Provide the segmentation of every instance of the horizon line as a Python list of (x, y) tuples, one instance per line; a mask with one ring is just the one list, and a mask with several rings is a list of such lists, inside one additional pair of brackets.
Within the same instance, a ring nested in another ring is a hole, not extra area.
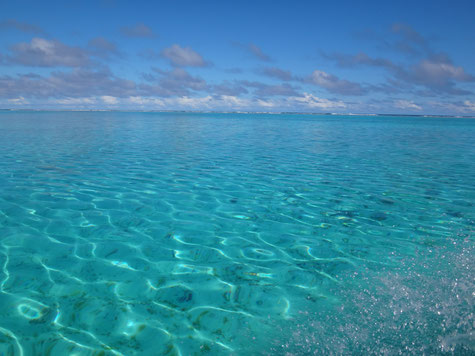
[(120, 109), (65, 109), (67, 108), (55, 109), (17, 108), (0, 108), (0, 112), (11, 111), (23, 111), (46, 112), (127, 112), (131, 113), (135, 112), (148, 113), (201, 113), (224, 114), (258, 114), (265, 115), (263, 114), (284, 115), (307, 115), (330, 116), (375, 116), (379, 117), (390, 116), (416, 117), (465, 118), (475, 118), (475, 115), (460, 115), (438, 114), (410, 114), (388, 113), (354, 113), (350, 112), (346, 113), (320, 112), (309, 112), (287, 111), (223, 111), (219, 110), (215, 111), (211, 110), (160, 110)]

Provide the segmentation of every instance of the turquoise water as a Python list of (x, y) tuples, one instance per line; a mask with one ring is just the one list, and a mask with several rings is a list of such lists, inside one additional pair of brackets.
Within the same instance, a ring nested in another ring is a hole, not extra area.
[(475, 119), (437, 118), (168, 113), (0, 112), (0, 355), (300, 355), (323, 354), (474, 354), (474, 341)]

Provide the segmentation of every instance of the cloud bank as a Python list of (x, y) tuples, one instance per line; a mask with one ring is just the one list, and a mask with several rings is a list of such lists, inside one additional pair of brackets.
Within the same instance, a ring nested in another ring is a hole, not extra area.
[[(350, 53), (320, 51), (322, 55), (304, 68), (286, 68), (255, 44), (233, 42), (234, 55), (245, 52), (248, 58), (240, 66), (231, 68), (213, 63), (192, 47), (177, 43), (168, 46), (155, 43), (155, 48), (140, 47), (137, 53), (125, 53), (116, 41), (99, 35), (81, 43), (71, 44), (66, 41), (49, 37), (40, 27), (13, 20), (0, 21), (0, 32), (12, 31), (31, 38), (7, 45), (0, 49), (0, 64), (4, 70), (0, 78), (0, 105), (7, 107), (68, 107), (95, 108), (200, 109), (275, 111), (355, 111), (421, 113), (433, 110), (443, 113), (475, 113), (473, 93), (475, 77), (462, 66), (455, 63), (449, 54), (432, 49), (431, 41), (406, 24), (396, 23), (388, 29), (389, 37), (383, 39), (375, 33), (368, 37), (387, 53), (398, 53), (397, 56), (376, 55), (365, 51)], [(152, 29), (142, 23), (120, 28), (120, 33), (131, 40), (158, 38)], [(378, 73), (377, 80), (350, 80), (349, 78), (361, 78), (360, 71)], [(140, 57), (145, 63), (131, 68), (127, 63)], [(151, 43), (139, 41), (135, 43)]]

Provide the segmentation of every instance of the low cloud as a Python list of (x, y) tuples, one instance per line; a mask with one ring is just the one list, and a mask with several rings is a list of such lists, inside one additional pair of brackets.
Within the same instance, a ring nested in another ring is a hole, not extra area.
[(116, 77), (108, 71), (93, 71), (81, 69), (70, 72), (54, 72), (48, 81), (55, 83), (55, 89), (58, 90), (63, 87), (63, 95), (72, 96), (84, 96), (85, 91), (91, 95), (96, 95), (101, 96), (105, 95), (117, 97), (123, 97), (128, 96), (136, 92), (136, 84), (132, 81)]
[(97, 99), (92, 97), (87, 97), (75, 98), (65, 97), (67, 98), (55, 99), (49, 101), (53, 103), (66, 106), (81, 107), (86, 107), (90, 105), (95, 105), (99, 104)]
[(288, 71), (275, 67), (267, 67), (260, 70), (259, 69), (259, 73), (265, 76), (266, 76), (284, 81), (289, 81), (293, 79), (293, 77), (290, 71)]
[(119, 99), (118, 98), (111, 96), (105, 95), (100, 97), (105, 104), (110, 105), (117, 105), (119, 103)]
[(21, 96), (20, 96), (16, 98), (7, 99), (7, 102), (14, 105), (28, 105), (29, 103), (29, 101), (23, 97)]
[(415, 110), (419, 111), (422, 110), (422, 107), (416, 104), (412, 101), (406, 100), (398, 100), (394, 102), (394, 106), (399, 109), (407, 110)]
[(134, 82), (129, 80), (119, 78), (115, 76), (107, 70), (99, 71), (94, 71), (83, 69), (75, 69), (68, 72), (57, 71), (53, 72), (48, 76), (42, 76), (35, 74), (26, 74), (14, 76), (4, 76), (0, 77), (0, 97), (7, 98), (12, 98), (21, 97), (43, 99), (50, 98), (102, 96), (124, 97), (136, 94), (136, 86)]
[(354, 68), (360, 66), (367, 66), (380, 67), (388, 69), (393, 69), (397, 67), (393, 62), (387, 59), (381, 58), (373, 58), (362, 52), (355, 55), (350, 55), (341, 53), (337, 53), (327, 54), (322, 51), (322, 56), (327, 59), (335, 62), (339, 67), (346, 68)]
[(395, 75), (398, 79), (417, 85), (424, 86), (436, 94), (445, 93), (456, 95), (464, 95), (469, 94), (472, 92), (454, 87), (457, 82), (475, 82), (475, 77), (465, 71), (463, 67), (454, 65), (448, 57), (444, 55), (440, 55), (425, 59), (424, 59), (407, 69), (400, 67), (396, 70)]
[(286, 83), (278, 85), (262, 85), (253, 93), (259, 97), (280, 96), (298, 96), (299, 94), (296, 89), (296, 88)]
[(452, 113), (456, 113), (466, 115), (475, 115), (475, 101), (471, 100), (466, 100), (462, 101), (451, 102), (447, 101), (438, 101), (430, 102), (429, 104), (434, 107), (440, 112)]
[(363, 66), (383, 68), (391, 77), (385, 84), (367, 86), (371, 90), (389, 93), (400, 92), (400, 87), (407, 91), (411, 91), (417, 95), (424, 96), (434, 96), (446, 94), (455, 95), (465, 95), (472, 94), (471, 91), (458, 87), (457, 83), (467, 83), (475, 81), (475, 77), (471, 74), (466, 72), (463, 67), (455, 65), (447, 54), (434, 51), (429, 44), (429, 40), (416, 31), (410, 25), (397, 23), (391, 27), (391, 33), (398, 38), (394, 41), (389, 39), (380, 40), (385, 49), (391, 48), (401, 53), (407, 54), (407, 60), (401, 63), (397, 63), (389, 59), (369, 56), (368, 54), (361, 52), (355, 55), (338, 53), (328, 54), (322, 53), (323, 57), (334, 62), (339, 66), (345, 68), (355, 68)]
[(0, 54), (0, 63), (6, 65), (19, 65), (33, 67), (69, 67), (73, 68), (86, 67), (92, 67), (94, 64), (91, 58), (94, 57), (108, 60), (124, 56), (119, 50), (116, 44), (102, 37), (97, 37), (90, 40), (87, 45), (83, 47), (67, 45), (57, 40), (35, 37), (29, 42), (21, 42), (10, 46), (9, 51), (5, 55)]
[(73, 47), (56, 40), (50, 40), (42, 38), (34, 38), (28, 43), (23, 42), (13, 45), (10, 49), (10, 55), (5, 56), (3, 61), (8, 64), (21, 65), (35, 67), (79, 67), (89, 65), (89, 56), (86, 50), (79, 47)]
[(105, 104), (110, 107), (117, 107), (117, 105), (128, 108), (136, 108), (152, 110), (244, 110), (271, 111), (287, 110), (294, 111), (326, 111), (333, 110), (338, 111), (348, 107), (343, 101), (324, 99), (305, 92), (303, 96), (291, 97), (280, 99), (242, 98), (237, 96), (227, 95), (182, 96), (180, 97), (152, 97), (144, 95), (137, 95), (124, 98), (102, 97), (64, 98), (51, 100), (51, 102), (65, 106), (72, 107), (89, 108), (100, 107)]
[(135, 38), (153, 38), (157, 37), (157, 36), (150, 27), (149, 27), (142, 23), (137, 23), (136, 25), (130, 26), (125, 26), (120, 29), (121, 33), (125, 36)]
[(273, 96), (296, 96), (301, 95), (297, 92), (297, 88), (287, 83), (280, 84), (276, 85), (271, 85), (260, 82), (254, 81), (241, 80), (241, 81), (236, 82), (243, 86), (254, 89), (253, 94), (261, 98)]
[(223, 95), (219, 96), (205, 95), (207, 96), (195, 97), (185, 96), (181, 97), (165, 98), (155, 98), (140, 96), (131, 97), (127, 99), (128, 103), (136, 107), (139, 107), (143, 109), (154, 109), (177, 110), (181, 110), (185, 109), (190, 110), (236, 110), (248, 108), (252, 106), (253, 102), (248, 99), (244, 99), (234, 96)]
[(432, 96), (442, 94), (462, 95), (471, 94), (470, 91), (455, 87), (457, 83), (466, 83), (475, 81), (475, 77), (465, 71), (463, 67), (454, 65), (448, 56), (444, 54), (439, 54), (424, 58), (410, 65), (397, 64), (387, 59), (379, 58), (373, 58), (363, 53), (356, 55), (345, 55), (341, 54), (325, 55), (325, 58), (335, 61), (340, 67), (355, 68), (359, 66), (381, 67), (387, 71), (392, 77), (385, 84), (369, 86), (372, 90), (389, 93), (400, 92), (399, 88), (405, 86), (406, 91), (412, 89), (416, 86), (421, 86), (426, 89), (418, 93), (424, 96)]
[(346, 108), (347, 105), (343, 102), (339, 100), (331, 100), (323, 98), (320, 98), (309, 93), (304, 93), (302, 97), (294, 97), (290, 99), (295, 102), (306, 108), (315, 109), (315, 108), (328, 110), (331, 109), (339, 109)]
[(323, 88), (327, 90), (332, 93), (343, 95), (362, 95), (365, 91), (360, 84), (340, 79), (333, 75), (320, 70), (315, 70), (310, 76), (305, 79), (306, 82), (310, 83)]
[(211, 88), (212, 93), (216, 95), (234, 96), (238, 96), (243, 94), (247, 94), (249, 92), (247, 88), (241, 84), (237, 83), (231, 83), (226, 81), (220, 84), (214, 85)]
[(176, 68), (170, 71), (165, 71), (155, 68), (153, 73), (149, 73), (144, 76), (149, 83), (140, 85), (140, 91), (141, 95), (146, 96), (171, 97), (174, 96), (190, 96), (193, 91), (203, 91), (208, 89), (206, 81), (199, 77), (193, 76), (183, 69), (181, 68)]
[(466, 100), (463, 102), (464, 106), (468, 111), (475, 112), (475, 101)]
[(161, 53), (161, 57), (168, 59), (171, 65), (177, 67), (204, 67), (208, 65), (204, 60), (201, 55), (189, 47), (182, 47), (176, 44), (164, 49)]

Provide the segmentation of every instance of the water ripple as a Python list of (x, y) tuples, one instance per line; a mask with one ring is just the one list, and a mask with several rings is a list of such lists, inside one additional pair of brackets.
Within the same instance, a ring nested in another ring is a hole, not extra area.
[[(416, 354), (473, 353), (473, 233), (475, 229), (475, 124), (468, 120), (387, 118), (383, 119), (323, 117), (153, 114), (71, 113), (0, 113), (0, 355), (136, 355), (345, 354)], [(41, 134), (28, 129), (35, 126)]]

